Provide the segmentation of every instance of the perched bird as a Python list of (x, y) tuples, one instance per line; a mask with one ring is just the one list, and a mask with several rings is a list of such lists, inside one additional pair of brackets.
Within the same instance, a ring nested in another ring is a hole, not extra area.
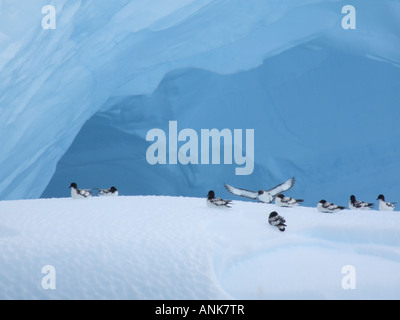
[(231, 200), (226, 200), (219, 198), (215, 197), (215, 192), (211, 190), (212, 191), (209, 191), (207, 198), (207, 205), (210, 207), (216, 207), (221, 208), (225, 207), (230, 208)]
[(287, 225), (285, 224), (286, 222), (284, 218), (278, 215), (278, 213), (274, 211), (275, 212), (270, 213), (268, 221), (270, 225), (278, 227), (278, 229), (282, 232), (284, 232), (286, 228)]
[(113, 186), (109, 189), (97, 189), (98, 191), (98, 195), (101, 196), (118, 196), (118, 194), (119, 194), (117, 189)]
[(383, 196), (382, 194), (378, 196), (377, 200), (379, 200), (379, 210), (382, 211), (393, 211), (395, 208), (395, 202), (386, 202), (384, 195)]
[(295, 178), (292, 178), (287, 181), (269, 190), (252, 191), (244, 189), (238, 188), (225, 184), (225, 188), (231, 193), (235, 195), (255, 200), (266, 203), (272, 203), (277, 196), (282, 193), (292, 188), (295, 182)]
[(332, 213), (340, 211), (345, 209), (345, 207), (336, 205), (325, 200), (322, 200), (318, 203), (317, 208), (320, 212), (327, 213)]
[(71, 188), (71, 197), (75, 199), (82, 199), (92, 197), (93, 194), (92, 194), (91, 190), (87, 189), (78, 189), (77, 184), (72, 182), (69, 188)]
[(361, 201), (357, 201), (355, 196), (353, 195), (351, 195), (349, 204), (349, 208), (352, 210), (369, 210), (373, 208), (374, 204)]
[(275, 200), (275, 204), (278, 206), (283, 207), (289, 207), (289, 208), (301, 205), (299, 204), (305, 201), (302, 199), (296, 199), (289, 197), (284, 196), (283, 194), (278, 194)]

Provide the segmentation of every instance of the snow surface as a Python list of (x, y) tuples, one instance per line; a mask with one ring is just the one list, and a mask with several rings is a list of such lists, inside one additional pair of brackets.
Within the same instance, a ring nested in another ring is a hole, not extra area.
[[(400, 214), (395, 212), (361, 211), (345, 211), (335, 214), (321, 214), (314, 207), (278, 208), (274, 205), (236, 201), (232, 209), (216, 209), (207, 207), (205, 198), (139, 196), (135, 197), (97, 198), (74, 200), (69, 198), (11, 201), (0, 202), (0, 299), (236, 299), (400, 299)], [(42, 267), (52, 265), (56, 272), (56, 290), (42, 289)], [(268, 214), (276, 209), (287, 221), (287, 231), (282, 233), (267, 223)], [(355, 267), (355, 290), (342, 289), (343, 274), (342, 268), (348, 265)]]
[[(42, 6), (50, 4), (48, 0), (2, 0), (0, 7), (0, 199), (8, 200), (66, 196), (65, 185), (73, 181), (92, 186), (117, 186), (124, 195), (161, 195), (201, 197), (211, 184), (223, 186), (224, 182), (249, 188), (269, 188), (295, 175), (300, 186), (301, 196), (310, 206), (323, 197), (335, 202), (344, 202), (351, 193), (362, 199), (375, 199), (380, 192), (393, 201), (398, 201), (397, 184), (400, 178), (399, 158), (400, 72), (399, 2), (388, 0), (352, 0), (357, 12), (357, 30), (342, 30), (342, 7), (349, 2), (336, 0), (191, 0), (152, 1), (134, 0), (97, 1), (93, 0), (51, 0), (57, 12), (57, 30), (42, 30)], [(146, 161), (146, 133), (153, 128), (167, 129), (169, 121), (178, 120), (179, 128), (208, 129), (255, 129), (255, 172), (249, 177), (235, 177), (233, 166), (150, 166)]]

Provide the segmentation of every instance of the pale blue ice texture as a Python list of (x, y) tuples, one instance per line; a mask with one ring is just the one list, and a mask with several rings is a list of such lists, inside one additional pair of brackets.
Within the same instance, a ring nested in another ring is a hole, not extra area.
[[(118, 187), (122, 195), (167, 195), (204, 197), (211, 188), (224, 197), (232, 197), (223, 188), (224, 183), (255, 190), (271, 187), (294, 176), (298, 182), (288, 195), (304, 198), (309, 206), (323, 199), (346, 204), (351, 193), (361, 200), (374, 201), (380, 192), (393, 201), (400, 199), (400, 23), (400, 1), (378, 0), (352, 0), (357, 12), (357, 30), (342, 29), (342, 8), (349, 1), (327, 0), (151, 0), (84, 1), (76, 0), (1, 0), (0, 8), (0, 199), (12, 199), (68, 196), (68, 185), (74, 181), (81, 187)], [(145, 152), (150, 144), (145, 139), (146, 133), (155, 127), (168, 131), (168, 122), (177, 120), (179, 129), (255, 129), (255, 170), (251, 176), (235, 176), (235, 165), (148, 165)], [(43, 30), (41, 8), (48, 4), (54, 5), (57, 12), (57, 30)]]

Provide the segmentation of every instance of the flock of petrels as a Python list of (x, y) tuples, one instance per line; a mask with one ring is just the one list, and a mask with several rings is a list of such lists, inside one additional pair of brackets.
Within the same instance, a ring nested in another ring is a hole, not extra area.
[[(239, 188), (226, 184), (225, 187), (231, 194), (269, 204), (275, 201), (276, 206), (289, 208), (301, 205), (304, 200), (285, 196), (283, 192), (287, 191), (293, 187), (296, 179), (292, 178), (268, 190), (252, 191), (247, 189)], [(97, 188), (89, 189), (78, 189), (77, 184), (73, 182), (70, 186), (72, 198), (77, 199), (89, 198), (95, 195), (100, 196), (119, 196), (117, 188), (113, 186), (108, 189), (101, 189)], [(207, 197), (207, 205), (211, 207), (220, 208), (230, 208), (232, 201), (216, 197), (214, 191), (210, 190)], [(334, 213), (346, 209), (346, 207), (337, 205), (322, 199), (317, 205), (318, 211), (325, 213)], [(354, 195), (350, 196), (349, 208), (352, 210), (369, 210), (374, 207), (374, 203), (370, 203), (362, 201), (358, 201)], [(275, 211), (270, 213), (268, 221), (271, 225), (276, 227), (283, 232), (286, 228), (286, 220)], [(387, 202), (382, 194), (378, 196), (380, 211), (393, 211), (395, 208), (395, 203)]]
[[(282, 193), (292, 188), (295, 182), (295, 178), (292, 178), (287, 181), (271, 189), (267, 190), (253, 191), (235, 187), (225, 184), (225, 187), (231, 194), (269, 204), (275, 200), (275, 204), (280, 207), (286, 207), (290, 208), (300, 205), (304, 200), (286, 196)], [(214, 191), (210, 190), (207, 197), (207, 204), (211, 207), (221, 208), (225, 207), (230, 208), (232, 201), (216, 197)], [(335, 204), (322, 199), (317, 205), (318, 211), (325, 213), (334, 213), (346, 209), (346, 207)], [(370, 203), (362, 201), (358, 201), (354, 195), (350, 196), (349, 208), (352, 210), (370, 210), (374, 207), (374, 203)], [(286, 220), (275, 211), (270, 213), (268, 221), (272, 226), (276, 226), (282, 233), (286, 228)], [(377, 199), (379, 202), (379, 211), (393, 211), (395, 208), (395, 203), (386, 202), (384, 195), (380, 194)]]

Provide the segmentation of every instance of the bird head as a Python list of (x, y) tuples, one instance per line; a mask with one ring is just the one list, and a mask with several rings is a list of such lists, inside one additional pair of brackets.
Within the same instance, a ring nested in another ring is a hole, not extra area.
[(279, 215), (278, 214), (278, 213), (274, 211), (275, 212), (271, 212), (269, 216), (269, 218), (273, 218)]

